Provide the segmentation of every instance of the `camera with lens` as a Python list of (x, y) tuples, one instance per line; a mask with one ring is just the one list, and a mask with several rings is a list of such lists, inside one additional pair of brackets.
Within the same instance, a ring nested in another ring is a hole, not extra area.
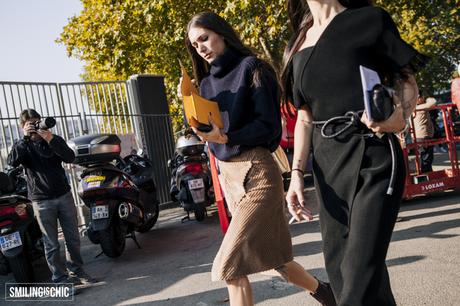
[(56, 125), (56, 121), (54, 117), (48, 117), (43, 120), (36, 121), (34, 124), (35, 131), (36, 130), (46, 130), (52, 128)]

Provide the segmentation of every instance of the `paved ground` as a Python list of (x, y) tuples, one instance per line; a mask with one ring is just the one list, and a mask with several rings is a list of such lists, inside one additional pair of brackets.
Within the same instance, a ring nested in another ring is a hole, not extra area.
[[(141, 304), (164, 305), (225, 305), (221, 301), (226, 298), (226, 290), (223, 283), (210, 283), (211, 263), (222, 238), (215, 209), (203, 223), (191, 222), (181, 224), (182, 211), (178, 209), (171, 209), (161, 212), (161, 219), (158, 227), (146, 234), (138, 235), (142, 249), (138, 249), (132, 241), (128, 241), (125, 252), (119, 259), (112, 259), (102, 256), (95, 258), (99, 251), (99, 247), (90, 243), (84, 237), (82, 250), (88, 272), (102, 281), (99, 285), (83, 289), (82, 293), (76, 296), (74, 305), (126, 305)], [(460, 305), (460, 260), (458, 256), (460, 248), (460, 193), (452, 193), (448, 195), (420, 199), (406, 203), (401, 210), (402, 222), (397, 223), (388, 257), (388, 264), (394, 291), (398, 304), (406, 306), (433, 305), (439, 306)], [(321, 251), (321, 243), (318, 224), (317, 219), (314, 222), (295, 224), (291, 226), (296, 259), (307, 269), (320, 278), (326, 279)], [(260, 275), (251, 276), (253, 283), (255, 299), (258, 305), (317, 305), (314, 300), (297, 288), (285, 283), (278, 278)], [(50, 274), (42, 260), (34, 264), (42, 281), (46, 281)], [(1, 283), (13, 281), (11, 276), (0, 278)], [(0, 304), (4, 303), (2, 295)], [(13, 305), (21, 305), (17, 301)]]
[[(222, 301), (228, 296), (223, 282), (210, 283), (211, 264), (220, 244), (222, 237), (215, 208), (211, 209), (210, 216), (202, 223), (192, 221), (181, 224), (180, 220), (183, 215), (182, 209), (174, 208), (162, 211), (159, 223), (152, 231), (138, 236), (142, 249), (138, 249), (132, 241), (128, 241), (124, 254), (119, 259), (112, 259), (102, 256), (95, 258), (100, 250), (99, 246), (91, 244), (87, 238), (83, 238), (82, 252), (88, 273), (101, 280), (99, 284), (82, 290), (73, 303), (67, 301), (64, 305), (140, 305), (144, 304), (157, 305), (195, 305), (199, 306), (214, 305), (229, 305)], [(425, 198), (421, 198), (404, 203), (400, 215), (404, 220), (397, 223), (387, 259), (393, 288), (398, 305), (409, 306), (431, 305), (436, 306), (460, 305), (460, 191)], [(313, 274), (322, 279), (327, 279), (322, 256), (318, 220), (291, 225), (296, 260)], [(253, 284), (256, 305), (318, 305), (314, 300), (301, 290), (284, 282), (279, 278), (261, 275), (255, 275), (250, 278)], [(40, 260), (34, 264), (41, 281), (47, 281), (50, 276), (44, 261)], [(22, 303), (16, 302), (12, 305), (37, 305), (52, 304), (47, 302)], [(0, 276), (0, 285), (14, 280), (10, 276)], [(4, 298), (4, 290), (0, 290), (0, 304), (6, 305)], [(309, 191), (307, 196), (312, 197), (314, 192)]]

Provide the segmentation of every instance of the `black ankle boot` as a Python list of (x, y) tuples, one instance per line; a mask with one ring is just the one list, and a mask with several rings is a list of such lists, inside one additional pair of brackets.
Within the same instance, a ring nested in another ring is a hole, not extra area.
[(314, 298), (322, 304), (320, 305), (327, 306), (336, 306), (336, 302), (331, 288), (329, 283), (321, 282), (323, 281), (318, 280), (319, 285), (315, 293), (310, 293), (313, 298)]

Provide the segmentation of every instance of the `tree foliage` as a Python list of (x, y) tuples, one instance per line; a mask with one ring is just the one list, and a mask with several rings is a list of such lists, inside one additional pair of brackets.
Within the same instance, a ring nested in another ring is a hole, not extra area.
[[(84, 80), (123, 80), (134, 74), (149, 73), (165, 75), (165, 79), (170, 109), (174, 119), (175, 130), (179, 129), (182, 123), (180, 103), (176, 95), (176, 87), (180, 73), (178, 60), (190, 64), (184, 43), (186, 26), (191, 16), (202, 11), (213, 11), (221, 15), (233, 25), (245, 43), (251, 47), (262, 57), (269, 61), (277, 68), (281, 65), (282, 54), (289, 35), (285, 0), (186, 0), (82, 0), (83, 8), (80, 14), (71, 18), (57, 41), (66, 45), (68, 54), (84, 61), (85, 67)], [(459, 0), (422, 0), (418, 1), (400, 0), (376, 0), (377, 4), (384, 7), (390, 12), (397, 23), (403, 37), (420, 51), (432, 57), (430, 64), (418, 77), (422, 86), (431, 91), (444, 89), (450, 77), (454, 62), (458, 61), (459, 39)]]
[(420, 52), (430, 57), (429, 63), (417, 76), (419, 87), (429, 94), (433, 94), (448, 89), (452, 73), (455, 68), (455, 64), (460, 61), (460, 0), (419, 0), (415, 1), (401, 0), (377, 0), (376, 3), (384, 8), (391, 13), (393, 18), (397, 24), (403, 38)]

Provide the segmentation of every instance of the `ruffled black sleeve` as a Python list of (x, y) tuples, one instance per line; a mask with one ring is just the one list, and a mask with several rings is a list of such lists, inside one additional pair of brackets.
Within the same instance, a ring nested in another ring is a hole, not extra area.
[(301, 108), (303, 105), (307, 104), (301, 90), (301, 70), (303, 70), (302, 62), (298, 59), (298, 54), (296, 58), (295, 56), (292, 60), (289, 68), (291, 73), (292, 95), (291, 94), (292, 103), (297, 109)]
[(300, 89), (299, 86), (293, 86), (293, 95), (292, 100), (293, 98), (292, 104), (298, 109), (305, 105), (306, 103), (305, 99), (304, 99)]
[(418, 71), (425, 65), (428, 60), (426, 56), (421, 54), (403, 40), (400, 36), (400, 34), (394, 22), (389, 14), (385, 10), (381, 9), (381, 24), (380, 35), (377, 42), (377, 53), (381, 55), (384, 61), (386, 66), (395, 72), (399, 72), (403, 68), (409, 68), (414, 72)]

